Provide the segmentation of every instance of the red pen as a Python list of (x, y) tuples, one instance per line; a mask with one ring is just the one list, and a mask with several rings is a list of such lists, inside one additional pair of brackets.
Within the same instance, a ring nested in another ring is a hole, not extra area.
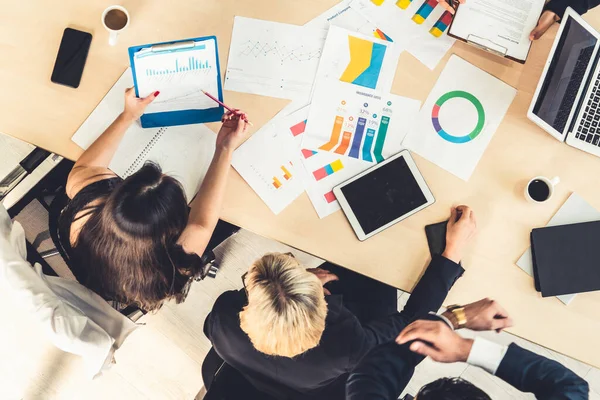
[[(219, 104), (229, 111), (233, 113), (236, 113), (236, 111), (228, 106), (226, 105), (218, 99), (207, 92), (203, 90), (201, 90), (205, 95)], [(244, 121), (247, 123), (251, 126), (253, 126), (253, 124), (251, 122), (246, 119)]]

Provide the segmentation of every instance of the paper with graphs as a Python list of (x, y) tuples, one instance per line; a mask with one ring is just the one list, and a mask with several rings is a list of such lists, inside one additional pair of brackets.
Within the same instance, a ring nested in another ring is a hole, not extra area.
[(392, 39), (394, 43), (406, 50), (430, 69), (434, 69), (456, 40), (446, 35), (446, 31), (452, 20), (452, 15), (444, 10), (437, 0), (352, 0), (351, 7), (364, 16)]
[(225, 81), (225, 89), (235, 91), (287, 99), (301, 99), (308, 100), (319, 63), (326, 34), (325, 30), (235, 16)]

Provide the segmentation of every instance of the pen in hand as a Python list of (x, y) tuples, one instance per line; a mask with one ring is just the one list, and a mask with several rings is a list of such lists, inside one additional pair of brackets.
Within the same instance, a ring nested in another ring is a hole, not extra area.
[[(201, 90), (205, 95), (219, 104), (229, 111), (235, 114), (237, 114), (237, 112), (236, 110), (231, 108), (209, 93), (203, 90)], [(253, 126), (253, 124), (249, 121), (246, 119), (243, 120), (251, 126)]]

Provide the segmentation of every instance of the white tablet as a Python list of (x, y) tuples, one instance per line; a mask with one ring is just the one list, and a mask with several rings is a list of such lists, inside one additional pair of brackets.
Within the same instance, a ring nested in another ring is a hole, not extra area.
[(334, 188), (334, 193), (357, 236), (362, 241), (378, 233), (434, 203), (435, 199), (418, 169), (408, 150), (404, 150)]

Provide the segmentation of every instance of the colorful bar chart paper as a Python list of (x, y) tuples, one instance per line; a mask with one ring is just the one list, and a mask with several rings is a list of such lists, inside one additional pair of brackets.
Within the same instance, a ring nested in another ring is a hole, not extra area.
[(377, 163), (382, 162), (384, 159), (382, 153), (385, 141), (390, 120), (389, 116), (382, 116), (381, 122), (379, 128), (375, 144), (374, 153), (375, 159)]
[(301, 149), (302, 154), (305, 159), (307, 159), (317, 154), (318, 152), (313, 150), (303, 149)]
[(305, 132), (306, 124), (307, 120), (304, 120), (289, 128), (293, 136), (297, 136)]
[(289, 171), (285, 166), (282, 166), (280, 167), (284, 174), (283, 175), (284, 179), (287, 180), (291, 179), (292, 178), (292, 174)]
[(449, 11), (445, 11), (435, 24), (432, 27), (429, 32), (435, 37), (439, 37), (443, 34), (450, 24), (452, 20), (452, 15)]
[(348, 38), (350, 60), (345, 70), (339, 79), (341, 81), (372, 89), (376, 89), (384, 58), (387, 47), (380, 43), (376, 43), (349, 35)]
[(282, 185), (281, 181), (276, 177), (273, 177), (273, 186), (277, 189), (279, 189)]
[(408, 8), (412, 2), (412, 0), (399, 0), (396, 2), (396, 6), (404, 10)]
[(333, 194), (333, 191), (329, 191), (331, 192), (327, 192), (324, 196), (327, 203), (331, 203), (337, 200), (336, 199), (334, 192)]
[(343, 134), (341, 143), (340, 144), (334, 151), (336, 153), (344, 155), (347, 151), (350, 145), (350, 141), (352, 136), (352, 132), (345, 131)]
[(383, 40), (390, 41), (388, 42), (393, 42), (393, 40), (381, 30), (376, 28), (374, 32), (373, 33), (376, 38)]
[(339, 171), (344, 168), (342, 161), (339, 159), (318, 169), (313, 171), (313, 175), (316, 180), (319, 181), (324, 178), (335, 173), (335, 172)]
[(359, 117), (358, 119), (357, 126), (351, 148), (348, 156), (355, 158), (359, 158), (360, 150), (361, 143), (365, 128), (366, 120), (365, 118)]
[(426, 0), (419, 8), (415, 14), (412, 18), (413, 21), (418, 24), (422, 24), (425, 20), (431, 13), (438, 3), (437, 0)]
[(319, 147), (319, 149), (327, 151), (331, 150), (334, 146), (338, 144), (340, 137), (341, 132), (344, 118), (340, 116), (336, 116), (334, 124), (329, 142)]
[(362, 155), (362, 159), (366, 161), (372, 162), (373, 160), (371, 152), (372, 152), (372, 148), (375, 134), (376, 130), (368, 128), (366, 133), (363, 148)]

